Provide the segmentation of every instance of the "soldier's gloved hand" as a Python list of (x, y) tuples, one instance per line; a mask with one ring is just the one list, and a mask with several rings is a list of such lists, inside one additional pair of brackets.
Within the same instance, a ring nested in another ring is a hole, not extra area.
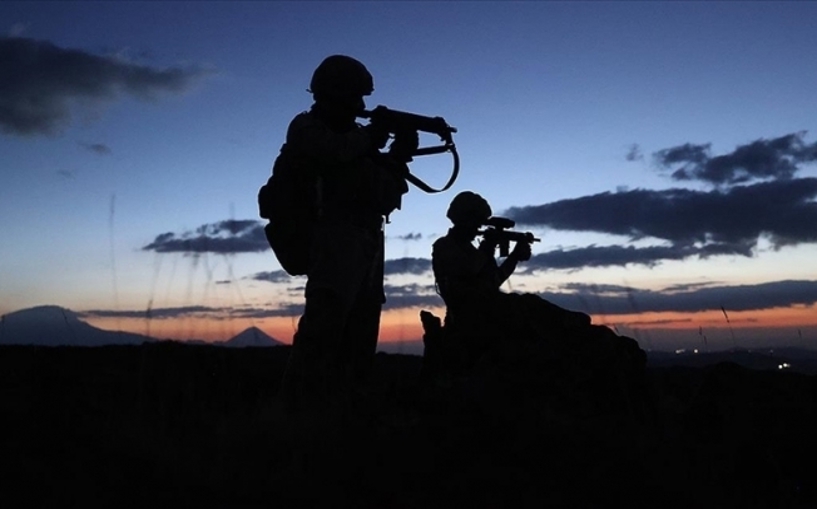
[(526, 261), (530, 259), (532, 254), (531, 245), (525, 242), (517, 242), (514, 247), (510, 255), (512, 257), (519, 261)]
[(478, 250), (484, 253), (491, 254), (492, 256), (496, 249), (499, 244), (499, 240), (498, 236), (492, 233), (494, 231), (489, 229), (488, 231), (483, 234), (483, 239), (479, 242)]
[(389, 153), (396, 159), (403, 162), (410, 162), (419, 145), (419, 135), (417, 131), (402, 131), (395, 134), (395, 138), (389, 148)]
[(369, 137), (373, 147), (379, 150), (385, 147), (389, 138), (389, 132), (376, 123), (373, 122), (361, 128)]

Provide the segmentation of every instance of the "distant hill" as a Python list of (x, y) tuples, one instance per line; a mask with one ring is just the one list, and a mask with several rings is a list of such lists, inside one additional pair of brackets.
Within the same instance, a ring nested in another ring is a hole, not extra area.
[(214, 343), (216, 345), (228, 347), (263, 347), (282, 346), (284, 343), (268, 335), (263, 331), (257, 327), (253, 326), (241, 332), (232, 338), (224, 342)]
[(654, 351), (648, 352), (648, 366), (654, 368), (662, 368), (674, 366), (692, 368), (702, 368), (725, 362), (733, 363), (748, 368), (756, 370), (785, 370), (798, 372), (806, 374), (817, 374), (817, 351), (794, 347), (779, 347), (753, 350), (737, 349), (709, 352), (698, 352), (688, 351), (670, 352)]
[(25, 309), (4, 315), (0, 327), (0, 345), (64, 346), (81, 346), (85, 347), (109, 345), (137, 345), (156, 340), (146, 336), (128, 332), (103, 330), (95, 327), (79, 319), (78, 315), (72, 311), (58, 306), (48, 305)]
[[(0, 345), (65, 346), (91, 347), (113, 345), (139, 345), (146, 342), (154, 342), (163, 340), (144, 335), (128, 332), (104, 330), (93, 326), (80, 319), (78, 314), (68, 309), (53, 305), (46, 305), (25, 309), (4, 315), (0, 329)], [(284, 345), (281, 341), (271, 337), (256, 327), (250, 327), (228, 340), (213, 343), (191, 338), (181, 342), (190, 345), (208, 345), (230, 347), (268, 347)]]

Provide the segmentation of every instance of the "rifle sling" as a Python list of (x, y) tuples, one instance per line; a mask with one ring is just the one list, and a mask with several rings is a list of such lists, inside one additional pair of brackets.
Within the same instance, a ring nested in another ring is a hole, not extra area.
[[(443, 192), (449, 189), (457, 179), (459, 171), (459, 157), (455, 147), (452, 145), (446, 146), (444, 151), (451, 151), (454, 161), (452, 172), (450, 177), (446, 184), (441, 189), (436, 189), (431, 187), (418, 177), (414, 175), (409, 171), (405, 176), (406, 180), (419, 189), (429, 194)], [(440, 153), (444, 150), (440, 150), (435, 152), (427, 152), (423, 154), (414, 154), (417, 155), (425, 155), (433, 153)], [(443, 148), (441, 147), (432, 147), (435, 148)]]

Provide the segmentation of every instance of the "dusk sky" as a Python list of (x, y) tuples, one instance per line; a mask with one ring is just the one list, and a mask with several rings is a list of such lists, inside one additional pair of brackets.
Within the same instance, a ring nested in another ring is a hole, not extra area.
[[(591, 313), (594, 321), (636, 338), (643, 348), (817, 345), (817, 197), (817, 2), (411, 2), (2, 2), (0, 12), (0, 314), (49, 303), (69, 308), (94, 325), (174, 338), (225, 339), (253, 324), (288, 343), (303, 305), (303, 279), (285, 275), (264, 240), (255, 195), (268, 176), (291, 118), (311, 105), (308, 84), (313, 70), (328, 54), (346, 54), (361, 60), (374, 76), (375, 90), (366, 103), (445, 118), (459, 132), (454, 136), (461, 159), (461, 175), (450, 192), (428, 196), (413, 187), (387, 227), (387, 296), (380, 341), (399, 342), (420, 338), (419, 309), (444, 313), (430, 273), (431, 243), (450, 227), (444, 212), (457, 191), (472, 190), (482, 194), (493, 207), (542, 239), (503, 290), (535, 292), (562, 306)], [(450, 156), (419, 157), (411, 168), (432, 185), (444, 184), (452, 167)], [(433, 135), (422, 135), (421, 145), (437, 144)]]

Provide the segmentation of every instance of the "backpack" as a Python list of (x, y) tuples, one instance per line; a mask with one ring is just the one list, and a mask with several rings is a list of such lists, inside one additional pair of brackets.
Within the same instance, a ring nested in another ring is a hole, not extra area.
[(309, 252), (318, 213), (320, 179), (307, 166), (294, 164), (284, 145), (273, 166), (272, 173), (267, 182), (260, 189), (258, 195), (259, 216), (270, 221), (264, 228), (265, 235), (275, 255), (283, 269), (292, 276), (306, 275), (309, 262)]

